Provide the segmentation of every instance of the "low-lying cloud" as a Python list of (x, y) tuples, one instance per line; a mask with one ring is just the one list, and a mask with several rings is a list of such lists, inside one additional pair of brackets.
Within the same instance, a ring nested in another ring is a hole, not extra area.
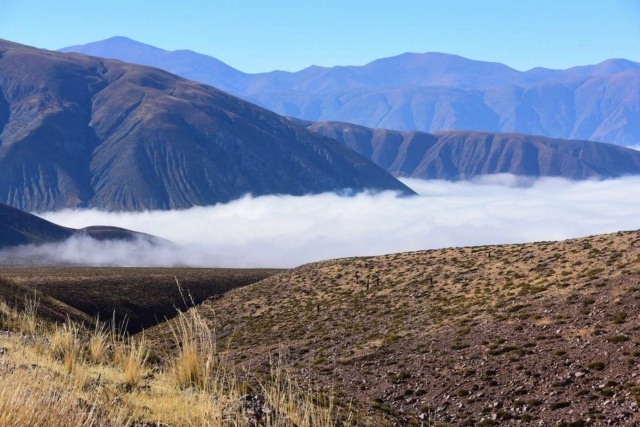
[(245, 197), (227, 204), (179, 211), (161, 211), (137, 213), (111, 213), (94, 210), (69, 210), (42, 215), (47, 219), (62, 225), (77, 228), (93, 225), (113, 225), (160, 236), (177, 244), (157, 247), (144, 243), (98, 242), (85, 238), (76, 238), (66, 243), (30, 248), (33, 257), (63, 262), (99, 265), (148, 266), (251, 267), (290, 267), (313, 261), (339, 257), (370, 255), (456, 246), (514, 243), (562, 239), (640, 228), (640, 177), (629, 177), (615, 180), (575, 182), (556, 178), (531, 179), (508, 175), (497, 175), (464, 182), (426, 181), (408, 179), (402, 180), (421, 195), (416, 197), (403, 197), (391, 192), (343, 197), (331, 193), (303, 197), (285, 196)]

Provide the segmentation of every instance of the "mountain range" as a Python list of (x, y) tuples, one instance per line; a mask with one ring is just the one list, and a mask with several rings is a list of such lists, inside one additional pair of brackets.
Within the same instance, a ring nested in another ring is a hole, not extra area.
[(448, 131), (429, 133), (414, 131), (397, 131), (382, 129), (374, 129), (343, 122), (314, 122), (291, 119), (312, 131), (342, 143), (384, 168), (394, 176), (428, 179), (460, 180), (482, 175), (505, 173), (534, 177), (561, 177), (575, 180), (608, 178), (640, 174), (640, 151), (611, 144), (589, 141), (555, 139), (539, 136), (508, 133), (492, 133), (469, 131)]
[(625, 146), (640, 145), (640, 64), (623, 59), (611, 59), (595, 65), (579, 66), (563, 70), (536, 68), (522, 72), (499, 63), (483, 62), (441, 53), (407, 53), (394, 57), (377, 60), (363, 66), (310, 67), (297, 72), (276, 71), (256, 74), (243, 73), (214, 58), (187, 50), (167, 51), (122, 37), (115, 37), (103, 41), (65, 48), (66, 52), (76, 52), (154, 66), (193, 80), (211, 85), (281, 114), (312, 121), (344, 121), (375, 128), (428, 131), (461, 130), (520, 133), (572, 139), (603, 141)]
[(184, 79), (158, 69), (76, 54), (46, 51), (0, 40), (0, 201), (27, 211), (42, 211), (81, 207), (93, 207), (110, 210), (178, 209), (225, 202), (245, 195), (286, 194), (300, 195), (347, 189), (357, 191), (365, 189), (393, 190), (408, 194), (414, 193), (382, 169), (343, 145), (298, 126), (285, 118), (211, 87)]

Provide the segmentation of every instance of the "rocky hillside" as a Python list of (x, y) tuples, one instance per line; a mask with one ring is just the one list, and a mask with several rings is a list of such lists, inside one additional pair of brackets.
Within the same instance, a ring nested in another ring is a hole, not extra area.
[(344, 122), (308, 122), (292, 119), (316, 133), (333, 138), (363, 155), (396, 176), (407, 176), (425, 179), (462, 179), (488, 174), (507, 173), (537, 177), (546, 176), (562, 177), (572, 179), (606, 178), (640, 174), (640, 151), (609, 144), (587, 141), (554, 139), (530, 135), (465, 131), (438, 132), (433, 134), (414, 131), (397, 131), (382, 129), (372, 129)]
[(640, 342), (636, 334), (640, 327), (640, 232), (634, 231), (564, 241), (514, 245), (454, 248), (362, 258), (341, 259), (306, 265), (232, 292), (199, 308), (216, 326), (220, 339), (219, 348), (228, 348), (228, 356), (239, 364), (268, 370), (270, 358), (277, 354), (295, 370), (301, 381), (334, 390), (347, 405), (349, 401), (373, 417), (379, 414), (397, 425), (565, 425), (634, 425), (640, 421), (640, 381), (636, 373), (640, 358)]
[(298, 195), (340, 190), (383, 189), (411, 193), (409, 189), (380, 168), (344, 146), (299, 127), (282, 117), (208, 86), (188, 81), (158, 69), (74, 54), (45, 51), (0, 40), (0, 201), (28, 211), (40, 211), (79, 207), (94, 207), (111, 210), (174, 209), (225, 202), (245, 195), (286, 194)]

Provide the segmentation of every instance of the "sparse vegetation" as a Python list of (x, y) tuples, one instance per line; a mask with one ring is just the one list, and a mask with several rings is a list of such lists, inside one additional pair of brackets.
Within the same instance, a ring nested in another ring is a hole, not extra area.
[[(71, 321), (61, 324), (47, 323), (34, 333), (29, 332), (30, 316), (9, 309), (6, 304), (2, 306), (3, 325), (0, 358), (0, 426), (66, 425), (70, 426), (197, 425), (220, 426), (243, 425), (327, 427), (336, 425), (337, 413), (332, 395), (312, 391), (307, 387), (301, 387), (290, 375), (282, 364), (274, 363), (269, 378), (251, 381), (251, 375), (244, 373), (245, 381), (238, 378), (233, 367), (221, 363), (216, 352), (214, 334), (196, 310), (177, 314), (175, 340), (177, 351), (173, 353), (173, 363), (148, 365), (149, 348), (143, 334), (133, 337), (112, 332), (118, 330), (104, 325), (88, 328)], [(342, 416), (345, 421), (350, 418), (348, 409)], [(248, 394), (254, 387), (257, 391), (254, 396)]]
[[(110, 416), (131, 420), (130, 424), (160, 421), (173, 425), (197, 424), (219, 425), (220, 419), (237, 419), (254, 405), (280, 406), (290, 419), (306, 411), (316, 411), (316, 420), (332, 417), (333, 422), (350, 412), (354, 425), (435, 425), (548, 424), (579, 425), (588, 418), (593, 425), (613, 420), (623, 426), (637, 416), (640, 392), (635, 374), (640, 363), (639, 323), (640, 273), (636, 266), (640, 251), (640, 236), (635, 232), (566, 241), (472, 248), (458, 248), (320, 262), (281, 273), (250, 286), (235, 289), (188, 312), (174, 312), (176, 317), (145, 332), (145, 350), (138, 359), (139, 374), (126, 378), (125, 362), (141, 335), (130, 336), (101, 327), (85, 313), (73, 312), (80, 350), (71, 369), (65, 367), (64, 351), (53, 352), (50, 348), (56, 329), (39, 317), (56, 305), (41, 292), (34, 336), (20, 325), (25, 298), (10, 298), (19, 310), (0, 306), (0, 326), (17, 331), (8, 354), (16, 358), (22, 345), (31, 355), (14, 366), (37, 364), (38, 375), (59, 379), (98, 409), (118, 397), (122, 402)], [(185, 417), (181, 408), (160, 409), (148, 400), (177, 398), (197, 416)], [(109, 396), (95, 402), (91, 396), (99, 388)], [(59, 373), (38, 371), (45, 361)], [(287, 404), (269, 394), (290, 396)], [(61, 323), (59, 342), (66, 330)]]

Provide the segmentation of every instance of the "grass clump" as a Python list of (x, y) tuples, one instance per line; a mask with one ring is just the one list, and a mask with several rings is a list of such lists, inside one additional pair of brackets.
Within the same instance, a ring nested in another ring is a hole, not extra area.
[(54, 359), (63, 361), (66, 373), (70, 375), (82, 355), (83, 351), (79, 337), (79, 326), (72, 322), (68, 322), (61, 325), (56, 325), (49, 338), (50, 344), (50, 353)]
[(124, 382), (128, 390), (138, 387), (142, 379), (146, 372), (145, 364), (149, 354), (145, 341), (144, 338), (138, 340), (130, 339), (123, 362)]
[(40, 301), (36, 291), (33, 296), (25, 296), (24, 310), (20, 313), (20, 317), (19, 324), (21, 328), (21, 332), (27, 334), (31, 336), (35, 335), (37, 326), (37, 313)]
[(184, 389), (191, 387), (205, 391), (209, 389), (212, 384), (214, 369), (217, 364), (215, 333), (208, 325), (205, 319), (195, 310), (191, 310), (185, 313), (180, 312), (172, 326), (173, 337), (178, 351), (173, 362), (171, 372), (172, 377), (179, 388)]
[(88, 342), (87, 349), (88, 357), (90, 361), (96, 364), (101, 364), (106, 361), (108, 344), (111, 338), (110, 335), (109, 330), (105, 324), (99, 322), (97, 318), (96, 324)]

